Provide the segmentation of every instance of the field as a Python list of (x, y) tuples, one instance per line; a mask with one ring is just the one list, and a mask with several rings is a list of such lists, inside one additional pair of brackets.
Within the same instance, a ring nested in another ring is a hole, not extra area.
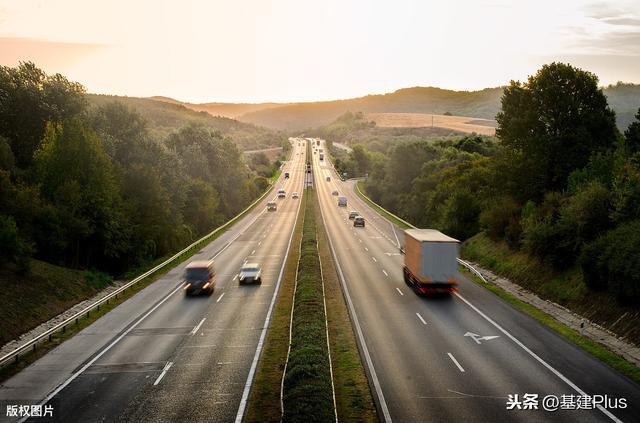
[(483, 135), (494, 136), (496, 123), (494, 120), (460, 116), (437, 115), (418, 113), (368, 113), (364, 116), (366, 120), (374, 121), (378, 127), (390, 127), (415, 128), (434, 127), (448, 129), (468, 133), (474, 132)]

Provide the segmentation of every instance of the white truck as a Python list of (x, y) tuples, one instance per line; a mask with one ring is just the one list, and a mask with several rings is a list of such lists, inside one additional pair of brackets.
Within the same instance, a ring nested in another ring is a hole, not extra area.
[(434, 294), (449, 294), (454, 292), (457, 284), (461, 277), (458, 270), (459, 241), (433, 229), (407, 229), (404, 233), (405, 237), (403, 274), (405, 282), (419, 295)]

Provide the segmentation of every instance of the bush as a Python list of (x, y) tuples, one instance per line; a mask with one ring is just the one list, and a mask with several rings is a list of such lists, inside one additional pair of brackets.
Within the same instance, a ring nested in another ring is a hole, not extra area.
[(18, 270), (23, 273), (28, 272), (30, 263), (30, 257), (33, 251), (32, 245), (21, 237), (13, 217), (4, 215), (0, 215), (0, 263), (5, 262), (9, 262), (14, 263), (18, 266)]
[(589, 244), (584, 248), (579, 260), (587, 286), (593, 289), (603, 290), (607, 289), (615, 295), (621, 302), (638, 306), (640, 299), (640, 254), (640, 220), (636, 220), (620, 226)]
[(479, 217), (480, 225), (486, 232), (488, 236), (494, 240), (502, 239), (506, 239), (511, 246), (517, 246), (519, 242), (521, 233), (520, 218), (521, 210), (517, 203), (510, 197), (499, 198), (489, 206), (483, 210)]

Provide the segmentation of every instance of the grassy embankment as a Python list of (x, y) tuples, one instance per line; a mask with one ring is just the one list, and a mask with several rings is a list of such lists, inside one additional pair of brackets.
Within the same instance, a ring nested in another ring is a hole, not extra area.
[[(640, 312), (631, 308), (622, 306), (608, 294), (591, 291), (586, 288), (579, 268), (575, 267), (563, 272), (554, 272), (551, 267), (524, 253), (511, 250), (505, 243), (496, 243), (481, 233), (463, 243), (461, 251), (463, 258), (477, 262), (482, 266), (503, 276), (544, 298), (559, 304), (623, 336), (637, 344), (640, 340)], [(485, 283), (474, 275), (465, 271), (470, 278), (511, 304), (517, 309), (524, 312), (558, 333), (582, 349), (634, 380), (640, 382), (640, 368), (600, 344), (582, 336), (543, 311), (527, 303), (522, 301), (493, 284)], [(365, 196), (358, 185), (357, 194), (380, 214), (402, 228), (409, 227)]]

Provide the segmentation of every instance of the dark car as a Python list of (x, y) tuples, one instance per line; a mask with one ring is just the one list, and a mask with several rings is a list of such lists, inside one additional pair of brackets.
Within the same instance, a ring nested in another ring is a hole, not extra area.
[(187, 265), (184, 276), (185, 282), (185, 294), (198, 294), (205, 293), (210, 294), (213, 292), (215, 285), (215, 274), (213, 266), (213, 261), (193, 261)]
[(359, 216), (358, 216), (354, 218), (354, 221), (353, 226), (356, 227), (365, 227), (365, 220), (363, 217)]
[(287, 179), (291, 176), (290, 175), (289, 172), (285, 172), (284, 174), (284, 178)]

